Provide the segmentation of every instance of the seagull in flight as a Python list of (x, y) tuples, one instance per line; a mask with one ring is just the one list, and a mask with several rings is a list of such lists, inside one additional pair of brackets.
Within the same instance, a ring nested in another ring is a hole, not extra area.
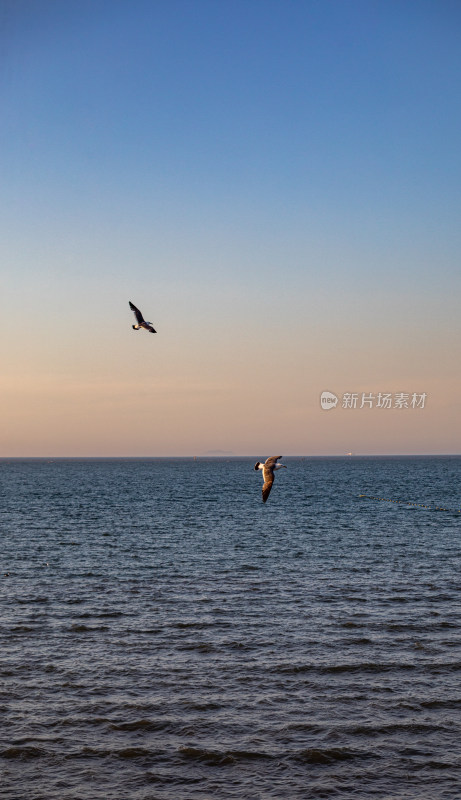
[(151, 322), (145, 321), (142, 314), (136, 306), (129, 300), (129, 305), (131, 309), (134, 313), (138, 324), (132, 325), (133, 330), (138, 330), (142, 327), (152, 333), (157, 333)]
[(278, 464), (277, 461), (283, 457), (281, 456), (274, 456), (268, 458), (265, 463), (257, 462), (254, 467), (254, 471), (262, 470), (264, 482), (262, 489), (262, 500), (264, 504), (267, 500), (269, 495), (274, 481), (274, 472), (279, 469), (287, 467), (282, 464)]

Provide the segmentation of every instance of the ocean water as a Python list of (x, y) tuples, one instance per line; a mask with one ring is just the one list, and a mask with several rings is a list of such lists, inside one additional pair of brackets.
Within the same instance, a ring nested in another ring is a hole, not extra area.
[[(252, 470), (254, 459), (0, 460), (1, 504), (0, 797), (16, 800), (264, 800), (301, 798), (459, 800), (461, 793), (461, 512), (433, 508), (461, 509), (461, 458), (352, 458), (284, 459), (289, 469), (278, 472), (268, 504), (261, 504), (261, 475)], [(384, 500), (359, 498), (360, 493)]]

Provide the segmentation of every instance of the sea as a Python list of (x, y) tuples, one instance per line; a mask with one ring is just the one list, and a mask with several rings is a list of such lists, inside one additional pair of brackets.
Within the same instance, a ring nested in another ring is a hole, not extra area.
[(261, 503), (262, 474), (254, 471), (255, 458), (71, 459), (1, 459), (0, 797), (10, 800), (305, 800), (460, 800), (461, 788), (461, 457), (391, 457), (285, 458), (287, 470), (278, 470), (268, 503)]

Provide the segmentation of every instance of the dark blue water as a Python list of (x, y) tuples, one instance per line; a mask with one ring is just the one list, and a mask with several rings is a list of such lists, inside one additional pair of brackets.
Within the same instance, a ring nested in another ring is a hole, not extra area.
[(279, 471), (267, 505), (260, 498), (262, 480), (250, 460), (67, 460), (1, 461), (1, 652), (0, 658), (1, 770), (0, 797), (33, 800), (191, 800), (302, 798), (456, 799), (461, 796), (461, 514), (359, 498), (359, 494), (461, 509), (461, 458), (441, 458), (285, 459), (289, 469)]

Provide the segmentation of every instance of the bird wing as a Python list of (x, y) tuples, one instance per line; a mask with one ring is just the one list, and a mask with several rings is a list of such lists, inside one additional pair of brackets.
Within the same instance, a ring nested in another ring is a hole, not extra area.
[(271, 490), (274, 479), (274, 471), (277, 461), (283, 456), (274, 456), (268, 458), (265, 462), (263, 468), (263, 475), (264, 483), (262, 489), (262, 498), (264, 503), (266, 502)]
[(266, 460), (263, 469), (263, 475), (264, 483), (262, 489), (262, 498), (264, 503), (265, 503), (270, 493), (274, 479), (274, 470), (277, 458), (278, 457), (273, 457)]
[(273, 471), (264, 469), (263, 472), (264, 479), (264, 483), (262, 489), (262, 498), (264, 504), (267, 500), (271, 490), (274, 479)]
[(273, 456), (268, 458), (265, 462), (265, 466), (266, 466), (273, 469), (275, 466), (277, 461), (283, 457), (284, 456)]
[(263, 478), (265, 482), (273, 482), (274, 478), (274, 476), (275, 462), (267, 464), (269, 463), (266, 461), (263, 467)]
[(146, 324), (145, 326), (148, 331), (152, 333), (156, 333), (156, 331), (151, 324)]
[(130, 308), (131, 308), (135, 315), (137, 321), (139, 325), (140, 324), (144, 322), (144, 319), (142, 314), (136, 306), (130, 301), (129, 302)]

